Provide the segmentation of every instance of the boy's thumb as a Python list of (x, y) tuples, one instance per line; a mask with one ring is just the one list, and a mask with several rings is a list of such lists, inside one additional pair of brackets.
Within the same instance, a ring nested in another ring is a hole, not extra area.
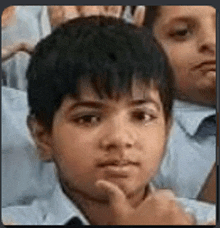
[(100, 189), (101, 189), (107, 194), (109, 198), (109, 202), (110, 206), (111, 207), (119, 212), (118, 210), (122, 210), (127, 209), (131, 207), (126, 198), (126, 196), (122, 190), (115, 184), (111, 182), (104, 180), (99, 180), (96, 182), (96, 186)]

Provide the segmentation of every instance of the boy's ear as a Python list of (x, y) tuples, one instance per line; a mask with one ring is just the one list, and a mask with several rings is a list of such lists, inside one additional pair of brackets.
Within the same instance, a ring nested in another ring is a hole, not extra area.
[(44, 125), (38, 120), (37, 121), (35, 117), (29, 115), (27, 118), (27, 125), (30, 131), (32, 137), (38, 150), (39, 154), (41, 160), (47, 161), (51, 161), (52, 159), (52, 152), (51, 139), (51, 135)]

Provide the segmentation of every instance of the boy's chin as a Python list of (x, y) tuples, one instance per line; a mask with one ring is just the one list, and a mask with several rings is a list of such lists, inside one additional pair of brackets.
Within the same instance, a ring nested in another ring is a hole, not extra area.
[(187, 93), (181, 94), (182, 93), (177, 94), (177, 99), (189, 102), (190, 103), (196, 104), (198, 105), (214, 107), (216, 106), (216, 89), (214, 86), (213, 88), (207, 89), (202, 90), (198, 91), (195, 93), (185, 94)]
[[(117, 181), (112, 180), (108, 182), (110, 182), (116, 185), (125, 195), (127, 199), (139, 198), (143, 198), (145, 194), (148, 184), (136, 185), (129, 183), (125, 183)], [(98, 193), (97, 196), (100, 200), (107, 201), (108, 201), (109, 197), (105, 191), (103, 190), (98, 189)]]
[[(63, 186), (67, 191), (66, 190), (67, 195), (71, 196), (72, 194), (73, 198), (76, 198), (81, 197), (90, 201), (95, 201), (101, 203), (108, 203), (109, 199), (109, 197), (107, 193), (102, 189), (98, 188), (95, 183), (90, 182), (90, 184), (84, 183), (85, 184), (79, 186), (75, 184), (73, 185), (69, 183), (63, 182)], [(128, 199), (139, 198), (143, 197), (146, 191), (148, 184), (146, 183), (136, 183), (132, 181), (127, 180), (113, 179), (106, 180), (116, 185), (125, 195)]]

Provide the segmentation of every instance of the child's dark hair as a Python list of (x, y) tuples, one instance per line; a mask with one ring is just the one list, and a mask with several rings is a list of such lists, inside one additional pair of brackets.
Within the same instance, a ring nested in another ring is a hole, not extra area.
[(162, 6), (147, 6), (147, 13), (145, 15), (144, 26), (146, 26), (149, 30), (153, 30), (153, 27), (156, 19), (159, 15), (160, 11), (160, 7)]
[(52, 126), (54, 114), (59, 108), (64, 98), (69, 94), (79, 99), (80, 93), (78, 88), (80, 80), (88, 79), (90, 84), (95, 90), (101, 99), (102, 97), (114, 98), (118, 97), (123, 93), (131, 93), (132, 81), (134, 77), (146, 84), (146, 88), (153, 84), (158, 89), (163, 104), (166, 121), (169, 117), (171, 112), (173, 96), (172, 79), (172, 74), (165, 55), (160, 48), (155, 42), (147, 29), (143, 27), (139, 28), (134, 25), (127, 23), (122, 19), (100, 16), (93, 16), (85, 18), (78, 18), (70, 21), (64, 24), (55, 30), (47, 37), (38, 44), (30, 61), (26, 76), (28, 81), (28, 98), (30, 110), (30, 114), (35, 116), (37, 120), (41, 121), (50, 132)]

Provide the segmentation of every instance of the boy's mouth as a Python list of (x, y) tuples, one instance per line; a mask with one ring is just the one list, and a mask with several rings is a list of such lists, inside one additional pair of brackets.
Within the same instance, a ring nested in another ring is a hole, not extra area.
[(196, 70), (200, 70), (198, 71), (202, 72), (202, 75), (213, 80), (216, 78), (216, 61), (214, 60), (210, 60), (208, 61), (203, 61), (201, 62), (192, 69)]
[(193, 68), (198, 69), (205, 69), (203, 70), (208, 69), (216, 69), (216, 60), (208, 60), (206, 61), (202, 61)]
[(134, 162), (129, 160), (109, 160), (102, 162), (98, 164), (98, 167), (102, 169), (108, 177), (115, 178), (125, 178), (131, 175), (134, 170), (140, 165), (138, 162)]
[(202, 62), (195, 67), (195, 69), (197, 69), (203, 72), (215, 72), (216, 70), (216, 61), (212, 60), (214, 61), (206, 61)]
[(136, 162), (129, 160), (124, 159), (122, 160), (114, 159), (110, 159), (99, 163), (98, 162), (98, 167), (112, 166), (123, 167), (123, 166), (136, 165), (136, 166), (140, 164), (137, 162)]

